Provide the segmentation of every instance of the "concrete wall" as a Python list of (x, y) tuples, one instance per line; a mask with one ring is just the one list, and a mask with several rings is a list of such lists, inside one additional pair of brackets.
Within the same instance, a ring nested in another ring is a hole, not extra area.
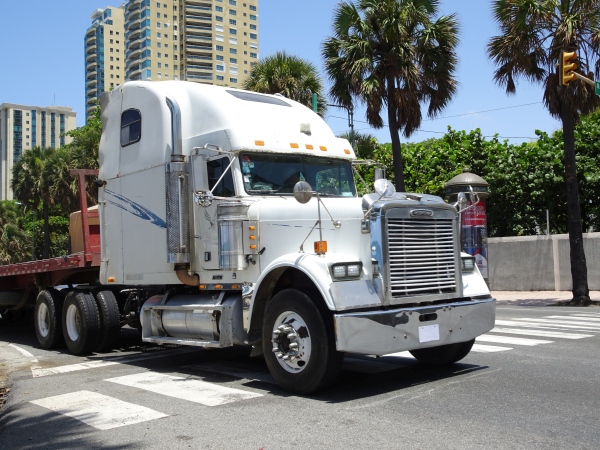
[[(570, 247), (567, 233), (558, 235), (488, 238), (488, 261), (490, 281), (491, 290), (572, 290), (570, 262)], [(584, 233), (584, 247), (586, 256), (589, 290), (600, 290), (600, 233)]]

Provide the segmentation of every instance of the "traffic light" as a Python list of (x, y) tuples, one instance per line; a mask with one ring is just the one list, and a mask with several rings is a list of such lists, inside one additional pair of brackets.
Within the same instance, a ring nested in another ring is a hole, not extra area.
[(562, 54), (560, 68), (561, 69), (560, 76), (562, 85), (567, 85), (576, 78), (574, 71), (577, 67), (575, 61), (577, 58), (577, 54), (574, 52), (564, 52), (563, 50)]

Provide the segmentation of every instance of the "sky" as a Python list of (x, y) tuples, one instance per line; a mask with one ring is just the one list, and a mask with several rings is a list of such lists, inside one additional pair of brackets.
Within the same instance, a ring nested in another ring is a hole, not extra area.
[[(84, 35), (91, 22), (90, 16), (98, 8), (120, 5), (121, 1), (93, 0), (34, 0), (18, 1), (0, 0), (0, 27), (5, 37), (0, 44), (0, 103), (14, 103), (44, 107), (54, 105), (71, 107), (77, 114), (77, 126), (85, 124), (84, 60)], [(493, 81), (494, 64), (486, 57), (486, 46), (490, 38), (498, 34), (498, 28), (492, 17), (490, 0), (440, 0), (440, 14), (457, 14), (460, 25), (459, 65), (456, 76), (460, 86), (447, 108), (434, 120), (424, 118), (420, 128), (408, 138), (401, 136), (401, 142), (418, 142), (431, 138), (440, 138), (445, 134), (449, 125), (452, 129), (469, 131), (479, 128), (487, 140), (498, 134), (499, 139), (515, 143), (535, 141), (535, 129), (550, 133), (560, 128), (560, 122), (550, 116), (542, 104), (543, 88), (522, 79), (518, 80), (516, 95), (509, 95)], [(323, 79), (327, 92), (329, 88), (321, 55), (321, 46), (324, 39), (332, 34), (333, 11), (339, 0), (259, 0), (259, 57), (266, 57), (280, 50), (312, 62)], [(389, 129), (373, 129), (366, 121), (363, 108), (359, 106), (355, 109), (354, 123), (356, 132), (372, 134), (381, 143), (390, 142)], [(330, 107), (325, 119), (337, 135), (348, 131), (348, 119), (345, 109)]]

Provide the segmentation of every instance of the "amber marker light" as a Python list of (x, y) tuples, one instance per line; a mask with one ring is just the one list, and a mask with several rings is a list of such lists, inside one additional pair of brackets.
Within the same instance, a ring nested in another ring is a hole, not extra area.
[(264, 141), (260, 140), (255, 140), (254, 142), (256, 146), (263, 146), (265, 145)]
[(327, 241), (315, 241), (314, 244), (314, 249), (315, 253), (319, 254), (323, 254), (327, 252)]
[(347, 149), (344, 149), (344, 153), (347, 154), (351, 154), (351, 151)]
[(319, 149), (322, 151), (327, 151), (327, 147), (325, 146), (319, 146)]
[(298, 149), (299, 147), (300, 146), (296, 143), (290, 143), (290, 147), (293, 148)]
[(111, 283), (115, 282), (115, 278), (113, 277), (108, 277), (107, 281), (110, 283)]
[(314, 146), (311, 144), (305, 144), (306, 149), (310, 150), (314, 150)]
[(256, 230), (256, 227), (254, 225), (250, 225), (249, 228), (250, 231), (252, 231)]
[(221, 289), (224, 287), (221, 285), (215, 285), (215, 289)]
[(203, 284), (199, 285), (199, 289), (206, 289), (206, 285), (201, 285)]

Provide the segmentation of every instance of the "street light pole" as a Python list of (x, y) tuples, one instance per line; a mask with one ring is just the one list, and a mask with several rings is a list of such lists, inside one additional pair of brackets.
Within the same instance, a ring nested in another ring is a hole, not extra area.
[(332, 104), (328, 104), (328, 106), (343, 108), (347, 110), (348, 114), (348, 125), (350, 129), (350, 141), (353, 146), (354, 146), (354, 124), (353, 117), (354, 115), (353, 110), (353, 106), (348, 107), (344, 105)]

